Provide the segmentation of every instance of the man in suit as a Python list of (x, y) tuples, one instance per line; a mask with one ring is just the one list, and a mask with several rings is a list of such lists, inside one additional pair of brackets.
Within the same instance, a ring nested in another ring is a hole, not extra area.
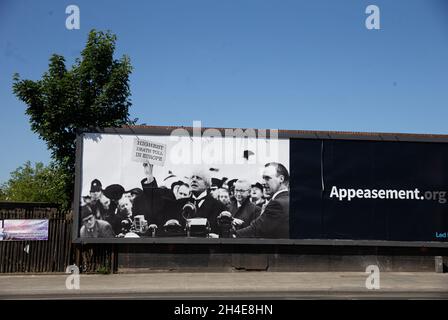
[(102, 220), (97, 220), (92, 210), (89, 206), (83, 206), (81, 209), (81, 216), (82, 226), (80, 230), (80, 238), (110, 238), (115, 237), (115, 235), (110, 224), (106, 221)]
[(156, 179), (153, 174), (153, 164), (146, 162), (143, 165), (145, 177), (141, 182), (143, 192), (135, 197), (133, 204), (133, 216), (138, 215), (143, 215), (148, 222), (148, 224), (156, 224), (159, 228), (164, 225), (165, 222), (170, 219), (179, 219), (177, 214), (179, 210), (175, 204), (176, 199), (171, 189), (159, 187)]
[(177, 199), (171, 189), (158, 186), (157, 181), (153, 174), (153, 165), (149, 163), (143, 163), (146, 178), (141, 181), (143, 192), (141, 195), (135, 198), (133, 206), (133, 214), (138, 215), (143, 214), (148, 222), (148, 224), (156, 224), (159, 228), (166, 225), (166, 222), (171, 223), (175, 223), (180, 226), (185, 226), (185, 220), (183, 216), (184, 206), (189, 202), (195, 206), (195, 211), (187, 218), (207, 218), (210, 225), (212, 233), (218, 233), (217, 217), (221, 212), (226, 210), (224, 206), (207, 192), (210, 185), (210, 178), (204, 170), (199, 169), (193, 171), (190, 177), (190, 185), (191, 197), (185, 198), (184, 197)]
[(249, 226), (235, 231), (235, 236), (243, 238), (268, 238), (289, 239), (289, 174), (287, 170), (282, 164), (276, 162), (272, 162), (265, 165), (262, 176), (263, 180), (263, 185), (266, 193), (271, 197), (265, 208), (261, 213), (259, 217), (252, 221)]
[(208, 188), (209, 189), (211, 181), (205, 170), (199, 169), (195, 169), (192, 173), (190, 177), (190, 187), (192, 194), (190, 201), (194, 204), (196, 208), (196, 212), (189, 218), (197, 218), (195, 217), (207, 218), (211, 228), (211, 232), (217, 234), (219, 233), (219, 229), (217, 220), (217, 216), (222, 212), (227, 210), (221, 202), (217, 200), (209, 193), (207, 193)]
[(238, 229), (244, 228), (250, 225), (250, 223), (258, 217), (262, 209), (250, 201), (251, 184), (247, 181), (242, 179), (236, 181), (234, 185), (235, 187), (234, 191), (235, 201), (231, 205), (231, 211), (233, 218), (233, 225)]

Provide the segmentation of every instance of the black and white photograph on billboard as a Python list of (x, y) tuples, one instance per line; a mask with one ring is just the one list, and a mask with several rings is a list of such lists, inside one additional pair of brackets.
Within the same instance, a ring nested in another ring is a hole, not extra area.
[(216, 130), (198, 136), (181, 129), (170, 135), (148, 135), (83, 133), (83, 137), (79, 221), (79, 238), (157, 238), (176, 237), (289, 239), (289, 139), (279, 139), (274, 135), (256, 134), (246, 136), (222, 134)]

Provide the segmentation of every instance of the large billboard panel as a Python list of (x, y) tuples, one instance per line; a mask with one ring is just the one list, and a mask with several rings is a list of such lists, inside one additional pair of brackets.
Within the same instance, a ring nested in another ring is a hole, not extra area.
[(236, 132), (229, 136), (222, 136), (217, 132), (209, 132), (209, 136), (201, 137), (185, 135), (180, 132), (171, 136), (145, 135), (83, 134), (82, 167), (82, 184), (81, 188), (79, 237), (84, 238), (137, 238), (170, 237), (247, 238), (289, 239), (289, 141), (254, 135), (243, 137)]
[(85, 133), (79, 136), (77, 189), (77, 221), (75, 233), (77, 241), (112, 239), (117, 242), (130, 238), (153, 242), (169, 239), (181, 243), (188, 239), (208, 238), (211, 243), (217, 239), (230, 239), (236, 243), (244, 243), (248, 239), (263, 239), (263, 243), (292, 243), (296, 240), (366, 240), (442, 242), (447, 240), (448, 214), (448, 144), (444, 142), (388, 141), (369, 139), (332, 138), (327, 136), (310, 135), (304, 138), (282, 134), (280, 139), (276, 130), (209, 129), (200, 131), (175, 128), (171, 131), (143, 130), (128, 130)]

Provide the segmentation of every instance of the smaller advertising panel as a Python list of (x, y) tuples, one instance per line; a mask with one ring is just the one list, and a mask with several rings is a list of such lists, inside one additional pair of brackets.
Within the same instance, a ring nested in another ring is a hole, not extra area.
[(48, 240), (48, 219), (31, 219), (23, 220), (15, 219), (13, 220), (6, 220), (0, 221), (0, 240)]

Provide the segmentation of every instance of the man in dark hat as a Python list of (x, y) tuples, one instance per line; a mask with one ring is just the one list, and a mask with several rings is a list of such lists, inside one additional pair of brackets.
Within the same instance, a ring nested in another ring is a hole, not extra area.
[(90, 196), (92, 201), (98, 201), (100, 198), (102, 194), (102, 186), (101, 182), (97, 179), (94, 179), (91, 183), (90, 192)]
[(110, 205), (106, 215), (105, 219), (112, 227), (115, 234), (120, 234), (122, 226), (122, 221), (127, 220), (132, 221), (133, 211), (133, 207), (132, 192), (138, 193), (138, 190), (132, 191), (133, 190), (125, 191), (124, 187), (119, 184), (113, 184), (106, 187), (103, 191), (104, 195), (110, 200)]
[(104, 195), (101, 182), (97, 179), (93, 179), (91, 183), (90, 192), (90, 201), (89, 205), (92, 210), (94, 214), (96, 219), (101, 220), (105, 220), (108, 215), (110, 200)]
[(227, 180), (227, 184), (229, 191), (232, 191), (234, 186), (234, 183), (239, 179), (232, 179), (228, 181)]
[(101, 220), (97, 220), (92, 210), (89, 206), (83, 206), (81, 209), (81, 218), (82, 226), (80, 230), (80, 238), (110, 238), (115, 237), (115, 235), (110, 224), (106, 221)]
[(126, 197), (130, 198), (131, 201), (134, 201), (136, 197), (140, 196), (143, 192), (144, 191), (140, 188), (134, 188), (129, 190), (128, 190), (124, 192), (123, 196)]
[(262, 208), (266, 201), (263, 195), (264, 195), (262, 183), (256, 182), (256, 183), (251, 185), (250, 198), (252, 203), (253, 203), (260, 208)]
[(113, 201), (114, 201), (118, 202), (121, 198), (125, 192), (125, 190), (122, 185), (117, 184), (113, 184), (106, 187), (103, 192), (106, 197)]

